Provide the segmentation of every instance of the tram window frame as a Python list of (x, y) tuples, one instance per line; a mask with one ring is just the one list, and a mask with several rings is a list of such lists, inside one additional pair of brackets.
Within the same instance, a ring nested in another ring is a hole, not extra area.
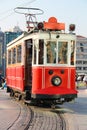
[(16, 62), (16, 47), (12, 48), (12, 64), (15, 64)]
[(17, 47), (17, 63), (21, 63), (22, 53), (22, 47), (23, 46), (19, 45)]
[(12, 64), (11, 63), (11, 60), (12, 50), (8, 50), (8, 65)]

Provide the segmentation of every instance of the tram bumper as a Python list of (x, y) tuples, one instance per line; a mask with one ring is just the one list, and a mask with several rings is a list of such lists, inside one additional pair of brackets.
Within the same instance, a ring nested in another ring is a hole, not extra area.
[(75, 94), (32, 94), (32, 98), (35, 100), (40, 100), (46, 102), (53, 102), (55, 104), (67, 102), (69, 102), (75, 99), (76, 97), (77, 99), (77, 93), (73, 93)]

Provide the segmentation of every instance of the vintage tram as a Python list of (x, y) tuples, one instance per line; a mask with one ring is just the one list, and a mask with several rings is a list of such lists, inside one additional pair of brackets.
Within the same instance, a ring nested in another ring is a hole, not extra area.
[(71, 101), (77, 97), (77, 92), (75, 84), (75, 72), (76, 74), (75, 67), (75, 59), (76, 61), (75, 52), (76, 36), (73, 32), (73, 31), (75, 27), (74, 24), (70, 25), (70, 29), (69, 33), (65, 33), (65, 24), (63, 23), (59, 23), (55, 17), (50, 17), (48, 21), (49, 22), (43, 22), (37, 23), (37, 27), (34, 28), (27, 32), (25, 32), (20, 36), (11, 42), (7, 45), (7, 65), (6, 70), (7, 90), (11, 96), (18, 96), (19, 99), (24, 98), (25, 100), (29, 100), (33, 102), (56, 104)]

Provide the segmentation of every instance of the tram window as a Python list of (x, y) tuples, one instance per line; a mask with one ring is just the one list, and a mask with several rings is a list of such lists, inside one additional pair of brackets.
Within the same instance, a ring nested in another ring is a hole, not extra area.
[(15, 64), (16, 62), (16, 48), (13, 48), (12, 53), (12, 64)]
[(75, 41), (72, 41), (71, 46), (71, 65), (74, 65), (74, 54), (75, 50), (74, 52), (75, 48)]
[(47, 48), (47, 63), (56, 63), (56, 42), (54, 41), (48, 41), (46, 46)]
[(34, 45), (34, 64), (36, 64), (36, 56), (37, 48), (35, 44)]
[(43, 64), (44, 54), (44, 40), (39, 40), (39, 64)]
[(68, 43), (66, 42), (59, 42), (58, 45), (58, 63), (61, 64), (67, 64), (67, 59), (68, 47)]
[(20, 63), (21, 61), (21, 45), (17, 46), (17, 63)]
[(9, 50), (8, 53), (8, 63), (10, 66), (11, 62), (11, 50)]

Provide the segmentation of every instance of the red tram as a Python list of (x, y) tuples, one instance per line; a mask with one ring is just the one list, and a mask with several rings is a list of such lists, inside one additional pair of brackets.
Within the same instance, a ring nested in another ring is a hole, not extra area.
[(63, 23), (59, 23), (55, 17), (50, 17), (52, 18), (49, 18), (48, 22), (38, 23), (36, 28), (28, 32), (23, 33), (23, 34), (11, 42), (7, 45), (7, 66), (6, 70), (7, 84), (7, 91), (9, 91), (11, 96), (18, 96), (20, 100), (20, 98), (25, 98), (25, 99), (37, 102), (41, 102), (42, 103), (46, 102), (50, 104), (56, 104), (71, 101), (77, 97), (77, 92), (75, 84), (75, 72), (76, 74), (75, 67), (75, 52), (76, 36), (73, 32), (72, 34), (71, 31), (73, 31), (74, 27), (75, 26), (71, 25), (70, 28), (70, 33), (65, 33), (65, 24)]

